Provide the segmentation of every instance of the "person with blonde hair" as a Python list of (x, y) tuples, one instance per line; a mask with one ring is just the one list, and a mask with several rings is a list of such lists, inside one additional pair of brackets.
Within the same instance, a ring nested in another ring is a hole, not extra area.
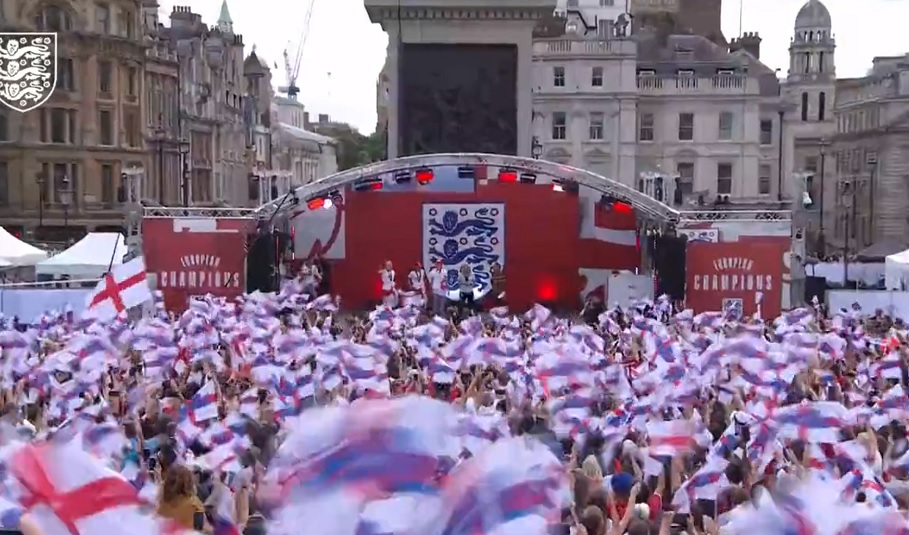
[(204, 507), (196, 493), (196, 487), (193, 474), (186, 466), (176, 465), (169, 468), (166, 472), (160, 493), (157, 512), (160, 516), (174, 521), (182, 527), (189, 530), (196, 529), (198, 525), (198, 515), (204, 515)]

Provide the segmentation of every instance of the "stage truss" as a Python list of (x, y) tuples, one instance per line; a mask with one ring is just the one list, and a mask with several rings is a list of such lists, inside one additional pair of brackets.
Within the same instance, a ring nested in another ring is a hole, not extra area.
[[(513, 156), (471, 153), (451, 153), (414, 156), (379, 162), (340, 172), (299, 187), (289, 193), (261, 206), (258, 210), (258, 217), (267, 219), (287, 213), (305, 210), (305, 201), (327, 195), (363, 180), (368, 180), (402, 171), (415, 171), (422, 168), (449, 167), (480, 167), (507, 169), (522, 173), (532, 173), (545, 179), (585, 186), (620, 201), (630, 203), (642, 218), (657, 224), (671, 226), (681, 222), (734, 220), (739, 221), (791, 221), (791, 212), (784, 210), (679, 210), (629, 186), (589, 171), (549, 161)], [(497, 173), (490, 171), (484, 180), (497, 180)], [(290, 202), (294, 197), (302, 203)]]
[[(732, 204), (725, 209), (680, 210), (622, 183), (589, 171), (554, 162), (514, 156), (472, 153), (449, 153), (405, 157), (374, 163), (337, 173), (302, 186), (258, 208), (210, 207), (195, 206), (183, 207), (150, 206), (139, 203), (131, 204), (127, 209), (126, 225), (131, 254), (137, 254), (141, 249), (141, 221), (145, 218), (232, 218), (243, 217), (270, 220), (306, 209), (306, 200), (329, 195), (357, 182), (404, 171), (415, 171), (422, 168), (449, 167), (485, 167), (495, 169), (509, 169), (521, 173), (532, 173), (543, 179), (564, 184), (569, 183), (585, 186), (619, 201), (631, 204), (647, 226), (673, 227), (686, 223), (731, 221), (744, 222), (792, 222), (792, 211), (775, 209), (743, 209)], [(497, 180), (497, 172), (489, 172), (484, 180)], [(302, 202), (291, 202), (294, 198)]]

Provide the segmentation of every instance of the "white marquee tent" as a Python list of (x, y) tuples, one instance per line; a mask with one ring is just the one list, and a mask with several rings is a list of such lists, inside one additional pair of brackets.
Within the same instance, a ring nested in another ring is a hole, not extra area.
[(885, 257), (885, 284), (887, 289), (892, 290), (904, 290), (909, 289), (909, 250), (905, 250)]
[(88, 279), (99, 278), (106, 274), (112, 266), (120, 265), (127, 250), (124, 236), (118, 233), (97, 232), (88, 234), (79, 241), (64, 251), (36, 265), (36, 275), (60, 276), (65, 275), (73, 279)]
[(47, 253), (20, 240), (0, 226), (0, 267), (8, 267), (31, 266), (47, 258)]

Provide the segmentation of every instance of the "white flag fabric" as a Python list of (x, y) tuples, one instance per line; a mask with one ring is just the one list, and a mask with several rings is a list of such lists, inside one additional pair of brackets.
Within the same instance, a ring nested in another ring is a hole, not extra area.
[(137, 257), (129, 262), (116, 266), (113, 271), (103, 276), (94, 290), (86, 299), (86, 315), (100, 319), (111, 319), (128, 309), (152, 300), (153, 296), (148, 284), (145, 265), (143, 257)]

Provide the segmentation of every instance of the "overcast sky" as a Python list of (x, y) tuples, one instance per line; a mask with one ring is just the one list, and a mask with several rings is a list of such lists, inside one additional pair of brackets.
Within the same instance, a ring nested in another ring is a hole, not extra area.
[[(371, 24), (360, 0), (228, 0), (236, 32), (242, 34), (248, 47), (254, 44), (271, 65), (279, 65), (273, 77), (282, 86), (286, 81), (282, 53), (287, 48), (294, 53), (299, 43), (305, 39), (298, 85), (301, 89), (300, 99), (312, 114), (327, 113), (335, 120), (351, 123), (365, 133), (371, 133), (375, 126), (375, 81), (385, 59), (387, 38), (380, 26)], [(833, 19), (833, 30), (837, 40), (836, 65), (839, 77), (862, 76), (870, 67), (872, 58), (877, 55), (894, 55), (909, 52), (904, 26), (909, 17), (909, 0), (825, 0)], [(788, 69), (788, 45), (793, 32), (793, 21), (804, 0), (743, 0), (742, 31), (758, 31), (763, 38), (762, 60), (772, 68)], [(189, 5), (210, 24), (215, 24), (222, 0), (160, 0), (163, 14), (169, 14), (174, 5)], [(728, 38), (739, 34), (739, 0), (723, 0), (723, 30)], [(308, 31), (304, 26), (309, 5), (313, 5)]]

